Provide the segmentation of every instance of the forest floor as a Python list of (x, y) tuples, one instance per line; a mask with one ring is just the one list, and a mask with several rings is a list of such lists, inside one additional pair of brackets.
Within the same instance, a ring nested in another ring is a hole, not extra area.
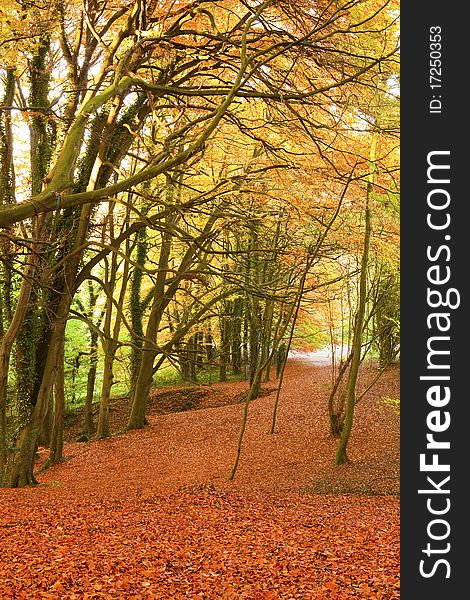
[[(399, 418), (382, 400), (399, 397), (399, 368), (390, 369), (358, 405), (348, 452), (351, 462), (338, 468), (333, 465), (337, 442), (328, 433), (327, 398), (331, 375), (327, 365), (316, 365), (297, 359), (289, 362), (282, 391), (275, 434), (269, 434), (275, 397), (275, 383), (264, 384), (262, 397), (250, 403), (248, 421), (238, 470), (233, 481), (229, 480), (242, 418), (244, 382), (154, 390), (149, 406), (149, 425), (143, 430), (119, 433), (105, 440), (83, 443), (75, 441), (81, 424), (71, 424), (64, 450), (65, 461), (37, 475), (41, 485), (23, 490), (0, 490), (0, 599), (175, 599), (212, 600), (225, 599), (340, 600), (349, 598), (390, 600), (399, 598)], [(123, 431), (129, 409), (125, 400), (115, 400), (111, 412), (113, 431)], [(373, 376), (372, 370), (362, 369), (362, 386)], [(39, 449), (38, 470), (46, 453)]]

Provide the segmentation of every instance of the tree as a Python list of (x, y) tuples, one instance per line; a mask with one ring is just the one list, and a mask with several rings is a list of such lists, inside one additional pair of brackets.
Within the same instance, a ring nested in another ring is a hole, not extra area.
[[(116, 340), (122, 323), (133, 341), (135, 378), (129, 427), (142, 427), (152, 376), (169, 354), (197, 333), (197, 321), (208, 316), (213, 306), (237, 291), (245, 306), (237, 305), (237, 320), (247, 316), (247, 346), (254, 385), (273, 349), (272, 329), (277, 311), (271, 300), (281, 293), (269, 267), (269, 243), (263, 248), (254, 228), (248, 237), (244, 287), (228, 273), (221, 277), (214, 241), (234, 216), (224, 198), (265, 196), (279, 191), (289, 203), (287, 185), (273, 174), (296, 163), (307, 140), (324, 165), (331, 167), (342, 110), (361, 86), (370, 85), (368, 75), (392, 58), (397, 50), (388, 43), (361, 44), (361, 40), (388, 31), (383, 19), (389, 3), (365, 9), (361, 2), (317, 2), (316, 12), (300, 0), (294, 2), (196, 1), (150, 3), (107, 0), (101, 3), (41, 3), (12, 10), (11, 26), (0, 31), (1, 43), (12, 55), (11, 42), (20, 40), (27, 63), (28, 82), (23, 74), (14, 79), (22, 115), (29, 120), (31, 190), (20, 189), (17, 202), (0, 201), (1, 237), (25, 248), (13, 270), (7, 254), (2, 262), (3, 283), (12, 275), (20, 289), (13, 298), (5, 294), (0, 363), (0, 398), (4, 424), (12, 350), (15, 354), (15, 375), (25, 398), (20, 428), (4, 474), (5, 483), (13, 487), (34, 483), (33, 466), (36, 446), (51, 406), (60, 366), (66, 324), (79, 288), (108, 262), (110, 286), (121, 258), (125, 274), (117, 301), (108, 289), (108, 319), (102, 324), (102, 339), (107, 351), (105, 394), (110, 386)], [(13, 86), (7, 72), (3, 112), (4, 134), (0, 135), (1, 182), (7, 200), (14, 182), (9, 124)], [(240, 150), (237, 169), (226, 164), (210, 185), (208, 173), (226, 133)], [(98, 242), (99, 222), (112, 206), (123, 204), (127, 215), (123, 228)], [(189, 302), (188, 273), (209, 271), (217, 285), (206, 301), (200, 293)], [(187, 294), (182, 318), (168, 338), (161, 336), (170, 304)], [(133, 327), (128, 326), (124, 311), (131, 264), (133, 301)], [(146, 246), (145, 235), (156, 235), (161, 244), (155, 264)], [(138, 269), (146, 270), (154, 280), (145, 300)], [(131, 255), (134, 241), (140, 249), (135, 265)], [(272, 171), (268, 186), (258, 176)], [(59, 64), (67, 64), (66, 76), (59, 75)], [(106, 401), (100, 428), (105, 431)], [(110, 308), (117, 309), (113, 328)], [(243, 206), (236, 219), (247, 216)], [(259, 328), (264, 314), (266, 329)]]

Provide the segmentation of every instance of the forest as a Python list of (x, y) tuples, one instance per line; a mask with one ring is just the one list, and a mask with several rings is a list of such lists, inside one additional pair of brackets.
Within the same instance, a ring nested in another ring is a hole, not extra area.
[[(6, 583), (1, 598), (398, 598), (398, 444), (400, 324), (399, 212), (399, 4), (393, 0), (5, 0), (0, 7), (0, 506), (0, 532), (6, 535), (0, 571)], [(291, 543), (274, 535), (285, 520), (297, 530), (324, 509), (326, 522), (345, 528), (339, 565), (316, 574), (311, 564), (327, 559), (315, 522)], [(142, 536), (150, 530), (168, 542), (166, 560)], [(188, 567), (188, 557), (202, 542), (213, 549), (200, 558), (199, 569)], [(355, 580), (343, 578), (344, 569), (357, 570), (364, 553), (371, 566)], [(206, 528), (217, 527), (230, 541), (221, 559), (222, 545)], [(43, 527), (64, 561), (49, 557)], [(139, 561), (122, 550), (138, 539)], [(39, 556), (48, 573), (27, 556)], [(86, 553), (87, 573), (77, 565)], [(111, 556), (112, 569), (98, 564)], [(281, 557), (295, 548), (297, 559)], [(245, 538), (251, 526), (256, 540)]]

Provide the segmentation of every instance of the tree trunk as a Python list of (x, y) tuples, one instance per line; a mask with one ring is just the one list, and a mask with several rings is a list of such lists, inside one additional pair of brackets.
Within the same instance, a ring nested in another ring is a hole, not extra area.
[(27, 260), (27, 264), (14, 313), (11, 320), (8, 328), (1, 339), (0, 348), (0, 393), (2, 429), (1, 430), (1, 436), (2, 444), (0, 454), (0, 460), (3, 467), (6, 465), (7, 449), (6, 445), (7, 439), (6, 414), (7, 392), (9, 370), (12, 346), (16, 339), (24, 322), (28, 309), (30, 297), (32, 292), (32, 278), (36, 270), (39, 260), (39, 254), (36, 243), (32, 251)]
[(59, 351), (56, 380), (54, 390), (55, 390), (54, 417), (51, 436), (50, 449), (50, 453), (47, 461), (45, 467), (63, 461), (63, 434), (65, 410), (64, 367), (64, 339), (62, 339), (59, 345)]
[(270, 382), (271, 359), (269, 358), (271, 355), (272, 331), (273, 327), (274, 307), (274, 300), (269, 298), (266, 301), (263, 322), (262, 353), (262, 362), (266, 362), (266, 367), (264, 373), (264, 383)]
[(197, 355), (198, 349), (197, 338), (197, 334), (195, 334), (190, 337), (189, 342), (188, 351), (189, 349), (189, 355), (190, 377), (190, 381), (197, 382)]
[(90, 333), (91, 336), (90, 341), (90, 366), (87, 377), (87, 390), (84, 408), (84, 428), (83, 433), (89, 438), (93, 435), (95, 431), (93, 417), (93, 402), (98, 360), (98, 334), (93, 328)]
[[(132, 329), (131, 368), (131, 383), (130, 396), (133, 397), (135, 383), (137, 379), (142, 359), (142, 347), (144, 334), (143, 323), (143, 319), (144, 307), (141, 298), (141, 291), (145, 264), (147, 257), (148, 248), (147, 237), (147, 228), (143, 227), (136, 235), (135, 265), (133, 265), (130, 286), (129, 310)], [(144, 206), (142, 211), (145, 216), (146, 211)]]
[[(30, 420), (21, 428), (15, 450), (9, 460), (6, 478), (7, 487), (20, 487), (37, 483), (33, 474), (34, 461), (43, 422), (47, 413), (49, 400), (55, 381), (57, 370), (57, 363), (61, 338), (64, 334), (65, 328), (65, 319), (61, 319), (51, 337), (51, 346), (47, 356), (43, 378), (38, 396)], [(65, 307), (62, 301), (61, 314), (63, 314)]]
[[(351, 362), (352, 354), (350, 353), (348, 357), (340, 367), (332, 386), (328, 400), (328, 411), (330, 426), (330, 433), (336, 438), (340, 438), (343, 427), (345, 414), (344, 409), (346, 403), (347, 393), (345, 388), (341, 384)], [(336, 396), (338, 399), (336, 403), (335, 402)]]
[(153, 374), (153, 366), (157, 353), (155, 342), (159, 327), (168, 299), (164, 297), (166, 275), (168, 268), (172, 238), (170, 233), (167, 229), (162, 235), (162, 244), (159, 259), (157, 279), (155, 284), (153, 301), (146, 329), (145, 338), (142, 348), (142, 358), (134, 390), (131, 413), (127, 427), (128, 429), (143, 428), (146, 423), (146, 410)]
[[(155, 343), (163, 314), (170, 301), (179, 288), (182, 278), (186, 273), (203, 241), (211, 230), (218, 217), (214, 211), (207, 220), (200, 239), (190, 244), (170, 285), (166, 286), (166, 280), (171, 249), (172, 233), (170, 227), (163, 232), (158, 268), (158, 272), (154, 289), (153, 301), (148, 320), (142, 354), (142, 361), (139, 372), (132, 401), (132, 407), (127, 429), (144, 428), (146, 421), (146, 410), (153, 374), (153, 367), (157, 352)], [(170, 214), (167, 218), (167, 225), (171, 226), (174, 221), (174, 216)]]
[(229, 321), (230, 317), (228, 313), (230, 310), (230, 304), (228, 301), (223, 303), (223, 314), (219, 317), (220, 335), (219, 373), (219, 382), (227, 382), (227, 366), (229, 362), (229, 350), (230, 346), (229, 331)]
[[(110, 399), (113, 382), (113, 368), (115, 356), (118, 348), (117, 341), (122, 321), (125, 293), (126, 293), (129, 269), (129, 262), (125, 261), (119, 296), (117, 303), (113, 328), (111, 332), (111, 323), (114, 309), (113, 294), (117, 285), (118, 265), (117, 254), (113, 253), (110, 268), (106, 260), (105, 278), (109, 295), (107, 301), (104, 328), (105, 339), (103, 340), (102, 347), (104, 351), (104, 368), (100, 402), (100, 408), (96, 435), (96, 439), (101, 439), (110, 436), (109, 419), (109, 409)], [(114, 203), (111, 203), (108, 212), (109, 234), (110, 239), (114, 239)], [(128, 245), (126, 255), (129, 256)]]
[[(55, 132), (55, 127), (47, 114), (50, 107), (49, 95), (50, 87), (50, 71), (47, 64), (50, 47), (50, 41), (47, 37), (39, 40), (29, 63), (30, 86), (29, 91), (29, 101), (31, 106), (38, 107), (32, 114), (29, 124), (30, 140), (29, 144), (31, 172), (30, 189), (32, 196), (39, 194), (43, 186), (43, 181), (49, 169)], [(35, 286), (31, 295), (31, 301), (16, 340), (15, 358), (17, 390), (21, 390), (21, 394), (16, 394), (16, 402), (22, 420), (28, 419), (37, 394), (42, 377), (43, 360), (47, 352), (47, 345), (43, 352), (39, 351), (40, 340), (50, 335), (40, 307), (42, 290)], [(38, 232), (41, 228), (44, 241), (47, 241), (48, 229), (52, 219), (51, 215), (45, 215), (45, 218), (38, 219)], [(50, 303), (48, 307), (51, 314), (55, 311), (57, 304)], [(42, 431), (44, 442), (48, 441), (47, 431)]]
[[(13, 158), (14, 152), (13, 144), (12, 113), (9, 107), (13, 105), (15, 92), (15, 69), (6, 69), (5, 92), (0, 102), (5, 108), (0, 111), (0, 205), (11, 205), (15, 200), (15, 171)], [(4, 327), (9, 324), (13, 316), (12, 279), (12, 269), (13, 249), (11, 241), (6, 237), (0, 236), (0, 253), (2, 257), (0, 264), (0, 339), (4, 334)], [(7, 396), (0, 398), (0, 470), (3, 462), (5, 448), (3, 443), (6, 439), (6, 406)]]
[[(21, 487), (35, 482), (33, 471), (34, 460), (38, 441), (42, 425), (47, 413), (49, 401), (55, 381), (60, 345), (62, 339), (65, 334), (65, 326), (73, 296), (75, 278), (78, 268), (81, 253), (75, 252), (71, 259), (67, 262), (64, 277), (65, 291), (60, 300), (55, 321), (54, 328), (51, 333), (50, 342), (45, 360), (44, 368), (41, 382), (31, 417), (21, 429), (19, 435), (13, 455), (7, 466), (6, 480), (8, 487)], [(84, 206), (82, 212), (74, 247), (81, 247), (88, 231), (89, 218), (91, 206)]]
[(41, 426), (40, 435), (38, 441), (38, 445), (44, 447), (50, 447), (51, 440), (51, 436), (53, 424), (54, 404), (53, 400), (53, 396), (51, 393), (49, 400), (47, 411), (45, 417)]
[(96, 439), (100, 439), (108, 437), (110, 434), (109, 421), (109, 409), (111, 390), (113, 382), (113, 365), (116, 349), (115, 343), (111, 340), (104, 340), (102, 346), (104, 353), (104, 364), (102, 385), (100, 399), (100, 404), (97, 428), (96, 433)]
[(347, 385), (347, 401), (343, 426), (335, 460), (336, 466), (350, 461), (347, 455), (347, 447), (353, 424), (354, 412), (356, 401), (356, 386), (361, 359), (362, 337), (367, 296), (367, 274), (371, 233), (372, 228), (370, 203), (374, 185), (376, 162), (376, 156), (379, 132), (374, 132), (371, 143), (370, 156), (370, 173), (368, 179), (366, 194), (364, 243), (361, 264), (359, 287), (359, 296), (353, 336), (351, 365)]
[(231, 324), (231, 347), (232, 371), (234, 375), (238, 375), (241, 373), (242, 353), (242, 339), (241, 330), (242, 322), (243, 298), (236, 298), (233, 302), (233, 316)]

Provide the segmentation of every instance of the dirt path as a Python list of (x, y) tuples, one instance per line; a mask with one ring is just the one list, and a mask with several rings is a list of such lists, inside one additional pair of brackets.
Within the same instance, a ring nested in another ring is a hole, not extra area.
[[(399, 418), (379, 400), (385, 397), (398, 397), (398, 372), (390, 372), (359, 405), (349, 453), (353, 462), (338, 469), (333, 466), (336, 441), (329, 437), (325, 398), (329, 381), (329, 368), (296, 361), (290, 363), (281, 399), (276, 434), (269, 434), (274, 398), (273, 392), (252, 402), (239, 469), (233, 482), (228, 480), (235, 453), (243, 406), (239, 404), (163, 415), (151, 414), (146, 430), (126, 433), (101, 442), (66, 444), (67, 461), (40, 475), (41, 487), (25, 490), (0, 490), (0, 582), (0, 598), (156, 598), (160, 599), (277, 598), (287, 599), (398, 598), (399, 502), (397, 494), (399, 487)], [(243, 392), (245, 383), (219, 385), (220, 395)]]

